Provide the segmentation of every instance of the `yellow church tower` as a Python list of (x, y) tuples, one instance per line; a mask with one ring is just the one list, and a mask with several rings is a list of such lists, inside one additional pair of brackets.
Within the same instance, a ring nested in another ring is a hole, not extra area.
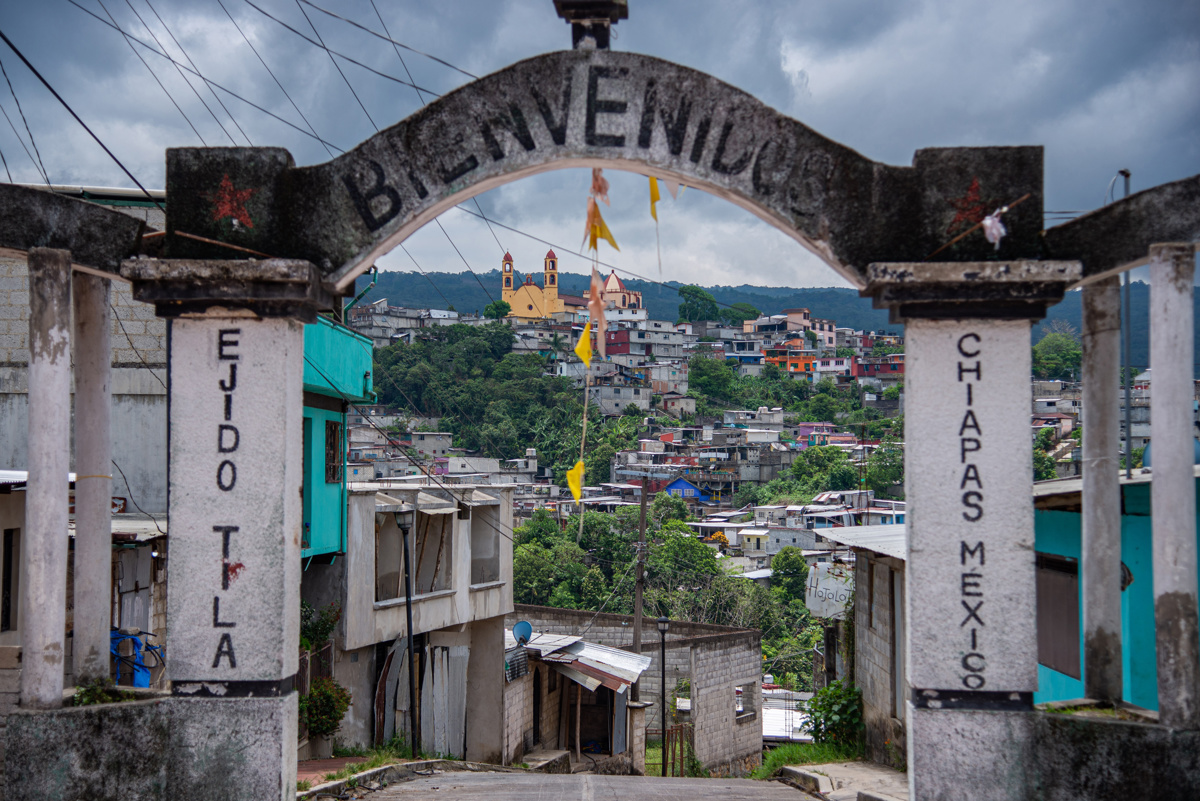
[(549, 312), (555, 312), (563, 310), (558, 302), (557, 263), (556, 254), (551, 250), (546, 253), (544, 261), (544, 277), (543, 288), (544, 308)]
[(504, 255), (502, 265), (502, 300), (511, 304), (515, 290), (514, 285), (513, 259), (510, 253), (506, 252)]

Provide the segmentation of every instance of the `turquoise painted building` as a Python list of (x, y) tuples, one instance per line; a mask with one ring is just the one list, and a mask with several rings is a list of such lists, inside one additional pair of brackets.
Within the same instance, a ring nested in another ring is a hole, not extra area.
[(344, 552), (346, 540), (346, 421), (349, 403), (373, 403), (372, 376), (372, 340), (321, 316), (315, 324), (306, 325), (304, 334), (303, 415), (303, 443), (304, 465), (302, 558)]
[[(1082, 670), (1083, 635), (1081, 587), (1078, 571), (1081, 553), (1081, 480), (1061, 481), (1035, 485), (1035, 545), (1038, 557), (1039, 684), (1034, 703), (1085, 698)], [(1158, 709), (1152, 559), (1152, 527), (1149, 474), (1122, 481), (1122, 636), (1124, 701), (1152, 710)]]

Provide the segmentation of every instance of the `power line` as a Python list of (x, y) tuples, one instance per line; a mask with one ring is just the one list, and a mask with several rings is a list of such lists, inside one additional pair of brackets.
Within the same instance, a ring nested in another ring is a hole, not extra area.
[[(147, 5), (184, 56), (192, 67), (198, 72), (198, 67), (166, 23), (153, 6), (149, 0), (145, 0)], [(249, 145), (253, 147), (253, 143), (229, 110), (208, 82), (204, 81), (206, 87), (213, 98), (220, 106)], [(162, 48), (165, 53), (166, 48)]]
[(400, 247), (413, 263), (430, 284), (438, 293), (446, 304), (447, 306), (451, 305), (447, 298), (437, 285), (416, 261), (412, 255), (401, 242)]
[[(0, 72), (2, 72), (21, 117), (37, 158), (35, 165), (35, 169), (39, 170), (48, 187), (51, 183), (48, 177), (48, 173), (44, 166), (34, 138), (22, 108), (16, 95), (15, 90), (4, 66), (2, 60), (0, 60)], [(13, 126), (14, 134), (16, 131), (15, 126)]]
[(10, 171), (7, 164), (7, 161), (3, 154), (3, 150), (0, 150), (0, 161), (2, 161), (8, 178), (8, 183), (13, 183), (13, 179)]
[[(327, 147), (332, 147), (340, 153), (345, 151), (324, 140), (313, 132), (303, 128), (260, 105), (216, 82), (208, 78), (189, 66), (180, 65), (185, 70), (205, 81), (210, 87), (214, 87), (306, 136), (314, 139)], [(135, 42), (152, 53), (175, 64), (180, 64), (176, 60), (135, 36), (123, 32), (126, 38)], [(75, 0), (66, 0), (71, 4), (103, 24), (116, 30), (121, 31), (118, 27), (81, 5)]]
[[(408, 46), (391, 38), (390, 34), (383, 36), (354, 21), (323, 8), (307, 0), (301, 0), (307, 5), (327, 15), (338, 19), (364, 31), (371, 35), (389, 42), (395, 47), (403, 48), (418, 55), (428, 58), (473, 79), (477, 79), (479, 77), (440, 58)], [(384, 24), (385, 33), (388, 33)], [(374, 7), (374, 0), (371, 1)], [(375, 10), (378, 16), (378, 9)]]
[(309, 128), (312, 134), (324, 147), (332, 159), (333, 155), (329, 145), (316, 133), (315, 128), (303, 113), (253, 44), (221, 0), (217, 0), (217, 2), (248, 45), (294, 109)]
[(161, 211), (165, 211), (161, 203), (151, 195), (137, 179), (74, 111), (43, 76), (36, 69), (4, 33), (0, 30), (0, 37), (13, 51), (39, 80), (71, 115), (135, 184)]
[(378, 132), (379, 128), (371, 116), (365, 105), (357, 93), (334, 57), (332, 51), (328, 49), (315, 25), (309, 17), (300, 0), (296, 0), (296, 5), (312, 29), (317, 38), (320, 45), (326, 52), (335, 68), (346, 84), (353, 96), (368, 119), (372, 127)]
[[(238, 146), (236, 142), (215, 114), (178, 65), (175, 66), (176, 71), (203, 106), (218, 126), (234, 146)], [(166, 48), (133, 5), (131, 0), (125, 0), (126, 4), (130, 8), (134, 15), (147, 31), (156, 44), (165, 52)], [(131, 42), (130, 47), (136, 51)]]
[[(374, 0), (370, 0), (372, 6), (383, 28), (388, 40), (392, 43), (395, 52), (404, 70), (410, 81), (414, 80), (410, 70), (409, 70), (405, 61), (399, 50), (400, 43), (391, 38), (390, 32)], [(507, 252), (486, 217), (484, 217), (486, 223), (489, 231), (492, 235), (497, 244), (502, 254)], [(426, 102), (422, 93), (418, 88), (417, 90), (414, 84), (414, 89), (422, 106), (426, 106)], [(482, 216), (483, 212), (477, 197), (473, 197), (472, 200)], [(351, 23), (371, 33), (375, 33), (362, 26), (356, 24), (358, 23)], [(313, 7), (323, 11), (314, 5)], [(464, 73), (469, 75), (469, 73)]]
[(345, 54), (330, 48), (319, 42), (315, 41), (300, 31), (265, 10), (250, 0), (244, 0), (247, 4), (267, 17), (311, 44), (381, 77), (403, 85), (418, 88), (431, 95), (440, 97), (440, 94), (416, 85), (375, 69)]
[(22, 138), (19, 134), (5, 108), (0, 103), (0, 111), (8, 122), (15, 136), (33, 165), (35, 172), (41, 175), (37, 162)]
[[(143, 64), (166, 95), (185, 120), (204, 146), (207, 147), (205, 140), (188, 116), (174, 98), (145, 59), (127, 39), (126, 41), (135, 55)], [(96, 0), (119, 31), (124, 35), (124, 31), (104, 4), (102, 0)]]

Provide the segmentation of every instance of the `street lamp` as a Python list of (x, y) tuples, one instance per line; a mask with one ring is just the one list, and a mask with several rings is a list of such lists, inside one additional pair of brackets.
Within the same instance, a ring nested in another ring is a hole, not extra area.
[(660, 705), (662, 720), (662, 776), (667, 776), (667, 719), (666, 696), (666, 660), (665, 637), (669, 627), (669, 619), (665, 616), (660, 616), (657, 620), (657, 628), (660, 634)]
[(394, 520), (402, 535), (405, 583), (407, 652), (408, 666), (408, 682), (411, 754), (414, 760), (418, 759), (419, 745), (415, 684), (411, 571), (411, 559), (409, 543), (409, 532), (415, 514), (411, 511), (394, 511)]

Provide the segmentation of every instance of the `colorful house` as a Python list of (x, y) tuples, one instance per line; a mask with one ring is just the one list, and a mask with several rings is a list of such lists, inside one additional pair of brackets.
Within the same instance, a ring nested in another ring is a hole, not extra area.
[(814, 378), (816, 355), (814, 351), (807, 349), (807, 340), (800, 338), (793, 338), (780, 345), (763, 349), (764, 359), (766, 363), (774, 365), (790, 377), (813, 382)]
[(702, 502), (710, 500), (711, 496), (692, 483), (683, 478), (679, 478), (667, 484), (663, 491), (689, 501), (695, 501)]
[(344, 552), (346, 539), (347, 479), (345, 462), (347, 451), (346, 428), (349, 403), (373, 403), (375, 398), (372, 386), (372, 340), (320, 316), (317, 323), (305, 326), (304, 340), (303, 409), (303, 459), (304, 463), (302, 557)]

